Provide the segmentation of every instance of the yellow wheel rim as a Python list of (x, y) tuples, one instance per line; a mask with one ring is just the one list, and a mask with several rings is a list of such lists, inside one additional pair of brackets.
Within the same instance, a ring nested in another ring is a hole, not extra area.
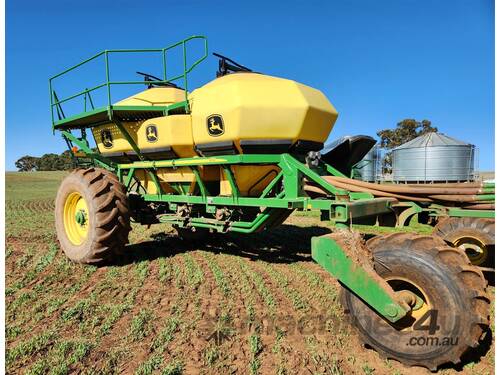
[(453, 245), (458, 248), (463, 250), (466, 254), (473, 265), (477, 265), (479, 266), (486, 262), (488, 255), (488, 249), (486, 245), (482, 241), (477, 238), (466, 236), (468, 237), (463, 237), (456, 240)]
[(412, 331), (414, 324), (422, 318), (432, 307), (429, 299), (420, 287), (413, 282), (405, 278), (401, 278), (390, 278), (386, 280), (397, 294), (409, 296), (413, 296), (415, 304), (409, 304), (411, 309), (407, 316), (403, 318), (399, 321), (393, 324), (396, 328), (402, 331)]
[(84, 198), (78, 192), (69, 193), (64, 205), (64, 227), (68, 238), (73, 245), (81, 245), (87, 238), (89, 227), (89, 213), (87, 204)]

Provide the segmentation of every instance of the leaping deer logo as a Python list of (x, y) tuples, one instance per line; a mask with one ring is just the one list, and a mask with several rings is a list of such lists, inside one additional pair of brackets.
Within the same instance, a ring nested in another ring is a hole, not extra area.
[(207, 118), (207, 127), (209, 135), (214, 136), (219, 136), (223, 134), (224, 132), (224, 124), (221, 116), (219, 115), (212, 115)]
[(101, 133), (101, 141), (104, 147), (107, 148), (112, 148), (113, 146), (113, 142), (112, 135), (110, 130), (102, 130)]
[(148, 125), (146, 129), (146, 138), (148, 142), (156, 142), (158, 139), (158, 134), (157, 127), (154, 125)]

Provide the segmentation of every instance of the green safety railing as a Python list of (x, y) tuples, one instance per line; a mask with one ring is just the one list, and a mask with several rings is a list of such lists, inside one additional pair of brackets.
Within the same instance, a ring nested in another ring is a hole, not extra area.
[[(168, 83), (183, 79), (185, 95), (185, 103), (186, 111), (189, 111), (189, 106), (187, 98), (188, 92), (188, 74), (208, 56), (208, 45), (206, 36), (194, 35), (162, 49), (125, 49), (105, 50), (49, 78), (50, 101), (51, 117), (53, 126), (55, 125), (54, 116), (54, 107), (60, 119), (65, 117), (62, 108), (62, 104), (70, 101), (79, 97), (83, 97), (84, 105), (84, 114), (87, 110), (87, 99), (94, 110), (94, 104), (90, 95), (94, 91), (106, 87), (107, 93), (107, 105), (110, 109), (112, 105), (111, 98), (111, 87), (114, 85), (131, 85), (140, 84), (145, 85), (146, 81), (110, 81), (110, 74), (109, 57), (111, 54), (128, 53), (142, 53), (161, 52), (162, 64), (163, 80), (152, 82), (157, 84)], [(97, 59), (104, 55), (105, 73), (106, 81), (92, 88), (88, 88), (71, 96), (59, 99), (56, 94), (53, 88), (53, 81), (57, 78), (67, 74), (72, 71), (88, 63)], [(183, 66), (183, 72), (175, 77), (167, 78), (167, 52), (175, 48), (182, 48)], [(203, 41), (203, 46), (204, 50), (203, 55), (189, 66), (187, 64), (187, 46), (188, 42), (199, 39)]]

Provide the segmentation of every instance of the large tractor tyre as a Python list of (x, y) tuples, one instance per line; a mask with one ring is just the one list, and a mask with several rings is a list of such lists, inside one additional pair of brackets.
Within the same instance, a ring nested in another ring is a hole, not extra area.
[(494, 267), (495, 224), (494, 219), (476, 218), (465, 218), (449, 217), (439, 221), (435, 227), (433, 233), (442, 238), (452, 246), (464, 250), (472, 264), (483, 267)]
[(128, 202), (125, 189), (114, 174), (106, 170), (98, 168), (90, 168), (88, 169), (78, 169), (74, 171), (62, 181), (57, 194), (55, 206), (55, 216), (57, 236), (63, 250), (70, 260), (80, 263), (98, 264), (110, 259), (114, 254), (119, 254), (128, 242), (128, 235), (131, 229)]
[(391, 323), (380, 316), (355, 295), (343, 287), (341, 299), (347, 314), (357, 331), (362, 342), (376, 350), (384, 358), (397, 360), (408, 366), (422, 366), (434, 371), (440, 365), (451, 362), (456, 364), (469, 349), (476, 347), (489, 325), (489, 300), (485, 293), (486, 283), (481, 272), (471, 265), (467, 257), (459, 250), (446, 245), (442, 240), (434, 236), (422, 236), (404, 233), (398, 233), (376, 237), (367, 242), (367, 246), (373, 251), (375, 270), (401, 296), (410, 296), (412, 310), (408, 315), (395, 323)]

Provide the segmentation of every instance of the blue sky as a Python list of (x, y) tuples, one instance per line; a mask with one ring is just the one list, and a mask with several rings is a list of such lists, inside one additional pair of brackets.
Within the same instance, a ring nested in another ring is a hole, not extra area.
[[(38, 1), (6, 0), (6, 170), (13, 170), (15, 160), (26, 154), (38, 156), (48, 152), (62, 152), (66, 147), (59, 135), (53, 136), (51, 130), (49, 104), (48, 77), (104, 49), (123, 48), (159, 48), (196, 33), (208, 36), (210, 52), (220, 52), (259, 72), (289, 78), (310, 85), (323, 91), (339, 111), (339, 118), (330, 136), (330, 141), (343, 135), (364, 134), (375, 136), (377, 130), (394, 127), (402, 118), (430, 119), (443, 133), (479, 146), (480, 170), (494, 169), (494, 5), (492, 0), (438, 0), (270, 1), (127, 1)], [(217, 61), (211, 56), (193, 77), (191, 88), (214, 79)], [(75, 87), (85, 83), (77, 80)]]

